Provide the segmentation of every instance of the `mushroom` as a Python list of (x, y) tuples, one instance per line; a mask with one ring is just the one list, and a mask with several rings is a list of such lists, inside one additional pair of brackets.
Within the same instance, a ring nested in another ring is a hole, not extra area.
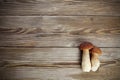
[(101, 48), (95, 47), (93, 49), (92, 47), (91, 53), (92, 51), (91, 55), (92, 53), (91, 58), (92, 70), (93, 71), (97, 71), (98, 67), (99, 69), (100, 63), (100, 62), (98, 58), (100, 54), (101, 56), (102, 52), (100, 49)]
[(89, 51), (92, 47), (93, 49), (93, 44), (89, 42), (84, 42), (80, 44), (80, 50), (83, 50), (82, 59), (82, 68), (83, 72), (90, 72), (91, 68), (90, 56)]

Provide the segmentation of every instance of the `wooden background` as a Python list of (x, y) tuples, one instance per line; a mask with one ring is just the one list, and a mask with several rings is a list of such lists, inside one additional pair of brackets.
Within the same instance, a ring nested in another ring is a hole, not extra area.
[[(120, 80), (120, 0), (0, 0), (0, 80)], [(78, 48), (79, 44), (84, 41), (88, 41), (101, 48), (104, 54), (100, 56), (101, 66), (97, 72), (83, 73), (80, 66), (81, 62), (81, 53)]]

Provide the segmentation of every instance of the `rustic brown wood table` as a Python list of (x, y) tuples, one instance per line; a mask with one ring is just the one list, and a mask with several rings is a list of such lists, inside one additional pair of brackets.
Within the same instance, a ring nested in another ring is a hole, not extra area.
[[(120, 0), (0, 0), (0, 80), (120, 80)], [(78, 48), (79, 44), (84, 41), (88, 41), (101, 48), (104, 54), (100, 56), (101, 66), (97, 72), (92, 72), (86, 73), (82, 72), (80, 65), (81, 61), (80, 62), (81, 57), (80, 56), (81, 54)]]

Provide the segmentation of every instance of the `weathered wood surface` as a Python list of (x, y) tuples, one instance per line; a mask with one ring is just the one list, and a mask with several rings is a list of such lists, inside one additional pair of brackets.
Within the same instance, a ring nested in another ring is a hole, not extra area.
[(119, 80), (120, 78), (119, 74), (120, 70), (120, 64), (112, 64), (114, 65), (104, 66), (99, 69), (100, 70), (96, 72), (84, 73), (79, 69), (81, 68), (43, 68), (45, 67), (41, 68), (37, 67), (38, 68), (34, 67), (25, 67), (9, 68), (1, 68), (0, 71), (2, 72), (0, 72), (2, 75), (0, 76), (2, 76), (1, 80), (92, 80), (90, 79), (95, 80)]
[[(71, 63), (71, 66), (73, 61), (73, 65), (75, 63), (79, 63), (77, 62), (81, 63), (81, 61), (78, 61), (82, 58), (80, 56), (81, 54), (78, 48), (0, 48), (0, 61), (3, 62), (3, 65), (0, 66), (7, 66), (7, 64), (4, 65), (4, 62), (8, 62), (8, 66), (9, 66), (9, 62), (12, 63), (12, 62), (15, 63), (22, 63), (20, 64), (24, 63), (22, 64), (27, 63), (29, 65), (28, 63), (33, 64), (34, 62), (38, 62), (38, 64), (50, 63), (50, 64), (54, 63), (52, 64), (57, 63), (55, 64), (59, 63), (57, 64), (62, 63), (60, 64), (64, 63), (62, 64), (66, 63), (66, 65), (70, 63)], [(120, 54), (120, 52), (119, 48), (102, 48), (103, 53), (104, 54), (100, 56), (100, 60), (103, 62), (118, 60), (120, 57), (119, 52)]]
[[(78, 47), (81, 42), (85, 41), (89, 41), (98, 46), (99, 47), (120, 47), (119, 42), (120, 44), (120, 35), (95, 35), (97, 34), (93, 35), (81, 35), (73, 36), (61, 34), (52, 34), (46, 33), (48, 34), (40, 34), (26, 35), (22, 34), (18, 35), (20, 34), (16, 35), (0, 35), (1, 40), (0, 42), (0, 46), (3, 47)], [(43, 36), (47, 36), (48, 37), (43, 37)]]
[(0, 46), (6, 46), (11, 47), (9, 46), (16, 47), (57, 47), (75, 47), (79, 46), (80, 43), (84, 41), (89, 41), (100, 47), (120, 47), (119, 42), (120, 44), (120, 17), (111, 17), (93, 16), (68, 16), (70, 17), (65, 16), (61, 17), (55, 16), (48, 16), (40, 17), (36, 16), (32, 17), (31, 16), (27, 17), (22, 16), (20, 17), (15, 17), (11, 16), (3, 17), (1, 15), (0, 20), (1, 24), (0, 25), (0, 37), (1, 41), (0, 42)]
[[(0, 72), (1, 76), (0, 79), (4, 80), (64, 80), (85, 80), (83, 79), (89, 80), (94, 79), (92, 80), (97, 80), (101, 79), (106, 80), (118, 80), (120, 79), (119, 75), (120, 67), (120, 54), (119, 56), (120, 51), (119, 48), (102, 48), (103, 54), (104, 55), (101, 55), (100, 59), (102, 63), (101, 67), (100, 67), (99, 71), (95, 72), (86, 73), (82, 73), (80, 66), (80, 53), (78, 48), (18, 48), (0, 48), (0, 65)], [(111, 77), (108, 77), (109, 76)]]
[[(117, 35), (118, 32), (116, 31), (111, 31), (113, 28), (113, 30), (115, 29), (119, 30), (120, 24), (120, 18), (119, 16), (115, 17), (109, 16), (0, 16), (0, 20), (1, 24), (0, 23), (0, 28), (9, 28), (7, 29), (12, 28), (27, 28), (31, 29), (36, 28), (34, 29), (38, 28), (42, 31), (38, 33), (50, 32), (54, 32), (58, 33), (74, 31), (78, 30), (78, 31), (82, 32), (86, 32), (87, 33), (88, 32), (89, 34), (96, 33), (97, 35), (96, 28), (97, 30), (103, 28), (102, 30), (98, 31), (98, 33), (100, 32), (102, 33), (100, 34), (105, 33), (101, 31), (104, 31), (109, 34), (116, 34), (114, 33), (116, 32)], [(34, 33), (36, 32), (37, 34), (37, 31), (34, 31), (30, 30), (24, 33)], [(94, 28), (96, 30), (90, 30)], [(86, 31), (83, 30), (87, 29), (86, 30)], [(84, 34), (86, 33), (84, 33), (82, 33)]]
[(120, 6), (120, 1), (118, 0), (99, 0), (101, 1), (97, 0), (79, 0), (81, 1), (77, 0), (48, 0), (50, 1), (46, 0), (1, 0), (0, 3), (0, 15), (14, 15), (14, 16), (18, 15), (22, 15), (26, 16), (31, 15), (60, 15), (58, 16), (65, 15), (67, 16), (72, 15), (101, 15), (118, 16), (120, 16), (120, 8), (119, 10)]
[[(0, 0), (0, 80), (120, 80), (119, 72), (120, 72), (120, 42), (120, 0)], [(81, 64), (81, 53), (78, 48), (79, 44), (84, 41), (88, 41), (101, 48), (104, 54), (100, 56), (101, 66), (97, 72), (83, 73), (80, 66)]]

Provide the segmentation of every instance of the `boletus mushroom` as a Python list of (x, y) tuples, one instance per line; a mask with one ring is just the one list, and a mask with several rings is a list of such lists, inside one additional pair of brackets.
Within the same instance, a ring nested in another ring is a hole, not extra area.
[(82, 54), (82, 68), (83, 72), (90, 72), (91, 68), (90, 55), (89, 51), (92, 47), (93, 49), (93, 44), (89, 42), (84, 42), (80, 44), (80, 51), (81, 49), (83, 53)]
[(91, 51), (92, 56), (91, 54), (91, 59), (92, 69), (91, 67), (92, 71), (97, 71), (100, 65), (100, 62), (98, 58), (100, 54), (101, 56), (102, 52), (100, 49), (101, 48), (95, 47), (93, 47)]

